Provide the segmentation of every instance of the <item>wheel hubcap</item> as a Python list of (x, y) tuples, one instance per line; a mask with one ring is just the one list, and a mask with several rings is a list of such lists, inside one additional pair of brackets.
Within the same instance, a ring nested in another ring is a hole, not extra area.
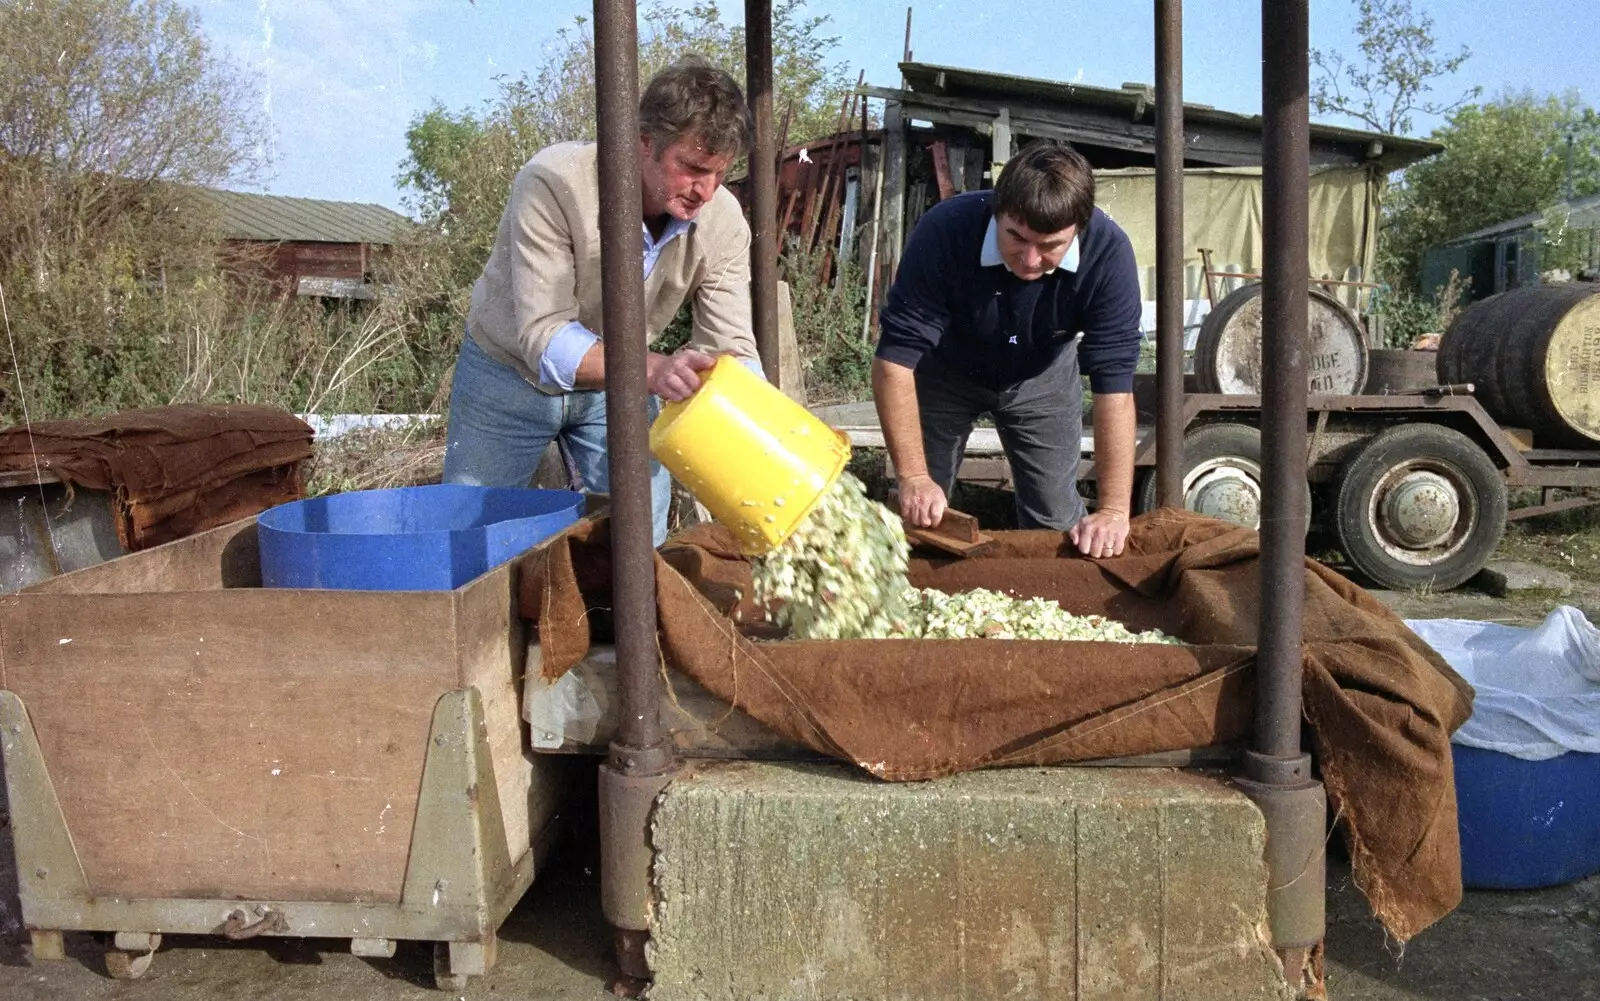
[(1257, 481), (1241, 468), (1219, 465), (1207, 470), (1199, 471), (1186, 490), (1186, 507), (1196, 513), (1253, 528), (1259, 524), (1261, 504), (1260, 486)]
[(1388, 489), (1382, 503), (1382, 513), (1388, 533), (1396, 542), (1413, 549), (1430, 548), (1445, 543), (1460, 517), (1460, 499), (1455, 486), (1442, 476), (1430, 471), (1414, 470), (1406, 473)]
[(1476, 528), (1480, 516), (1475, 494), (1464, 473), (1452, 464), (1433, 457), (1400, 462), (1383, 475), (1368, 498), (1368, 521), (1373, 537), (1387, 555), (1398, 562), (1415, 566), (1435, 566), (1459, 553)]

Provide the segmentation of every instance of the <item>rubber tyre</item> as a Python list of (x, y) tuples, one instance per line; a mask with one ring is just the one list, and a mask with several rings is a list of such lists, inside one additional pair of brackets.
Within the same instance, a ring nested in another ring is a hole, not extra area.
[[(1450, 428), (1431, 424), (1417, 424), (1394, 427), (1375, 435), (1342, 469), (1335, 500), (1336, 531), (1341, 549), (1353, 568), (1374, 585), (1385, 588), (1449, 590), (1474, 577), (1496, 550), (1506, 525), (1507, 493), (1503, 476), (1482, 449), (1466, 436)], [(1435, 561), (1423, 564), (1404, 561), (1387, 552), (1375, 529), (1371, 512), (1374, 493), (1391, 470), (1414, 463), (1446, 476), (1460, 492), (1464, 511), (1470, 503), (1476, 517), (1463, 538)]]
[[(1258, 429), (1248, 425), (1232, 423), (1219, 423), (1201, 426), (1186, 433), (1184, 440), (1184, 455), (1183, 474), (1185, 478), (1201, 463), (1235, 456), (1259, 469), (1262, 461), (1261, 435)], [(1157, 477), (1155, 467), (1142, 471), (1135, 499), (1136, 513), (1143, 513), (1157, 509)]]

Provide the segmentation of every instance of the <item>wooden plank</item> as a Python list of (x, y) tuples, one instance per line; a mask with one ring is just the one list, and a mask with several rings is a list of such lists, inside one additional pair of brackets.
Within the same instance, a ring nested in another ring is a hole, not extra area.
[(779, 357), (778, 387), (783, 393), (803, 406), (806, 402), (806, 388), (804, 378), (804, 362), (798, 343), (794, 321), (792, 298), (789, 283), (780, 280), (776, 284), (777, 298)]
[(881, 285), (886, 291), (895, 274), (903, 245), (905, 220), (906, 170), (907, 151), (906, 124), (900, 103), (896, 101), (888, 101), (884, 113), (884, 175), (881, 196), (881, 212), (882, 226), (878, 237), (885, 270), (885, 282)]
[(205, 593), (89, 594), (26, 593), (0, 599), (0, 682), (26, 704), (92, 890), (98, 896), (397, 901), (403, 884), (421, 771), (434, 703), (457, 683), (450, 594), (268, 591), (244, 588)]
[[(1003, 453), (998, 433), (994, 428), (974, 428), (967, 444), (966, 451), (968, 455), (998, 455)], [(885, 435), (878, 426), (837, 427), (850, 438), (853, 447), (887, 448)]]
[(25, 470), (0, 472), (0, 489), (32, 486), (56, 483), (60, 482), (59, 477), (45, 469), (33, 470)]
[(1533, 435), (1531, 430), (1523, 428), (1503, 427), (1502, 429), (1506, 437), (1517, 450), (1528, 454), (1533, 448)]
[(527, 751), (521, 721), (520, 695), (526, 666), (527, 629), (516, 609), (516, 583), (518, 572), (516, 561), (500, 566), (454, 592), (454, 635), (457, 672), (456, 688), (476, 687), (482, 696), (490, 756), (493, 765), (510, 856), (514, 861), (531, 848), (531, 834), (542, 828), (545, 817), (531, 816), (530, 786), (534, 777), (531, 754)]
[[(1001, 107), (994, 121), (991, 132), (991, 162), (996, 171), (1013, 156), (1013, 140), (1010, 114), (1008, 107)], [(998, 181), (998, 173), (994, 179)]]
[[(1155, 126), (1130, 121), (1124, 113), (1077, 106), (1006, 98), (1003, 106), (1009, 111), (1013, 133), (1056, 138), (1154, 154)], [(906, 117), (962, 125), (988, 134), (1002, 107), (1000, 100), (962, 97), (880, 87), (863, 87), (866, 96), (902, 103)], [(1188, 166), (1237, 166), (1260, 165), (1263, 156), (1259, 127), (1208, 123), (1203, 129), (1193, 126), (1186, 127), (1184, 157)], [(1359, 166), (1367, 161), (1364, 145), (1320, 139), (1313, 150), (1313, 166)]]
[(906, 524), (904, 529), (907, 539), (912, 543), (931, 547), (963, 557), (977, 556), (993, 547), (993, 539), (986, 536), (971, 542), (950, 536), (936, 530), (929, 530)]
[(256, 539), (254, 516), (179, 540), (45, 580), (22, 591), (26, 594), (123, 594), (153, 592), (205, 591), (229, 588), (252, 588), (260, 586), (259, 550)]

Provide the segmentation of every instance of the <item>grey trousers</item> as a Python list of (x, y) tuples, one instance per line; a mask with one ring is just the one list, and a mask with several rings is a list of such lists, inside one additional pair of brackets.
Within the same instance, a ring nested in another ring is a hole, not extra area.
[(1076, 486), (1082, 443), (1082, 391), (1075, 345), (1069, 345), (1051, 367), (1039, 375), (997, 391), (977, 385), (958, 372), (926, 355), (914, 369), (925, 455), (930, 476), (950, 498), (972, 428), (979, 417), (991, 417), (1012, 470), (1018, 527), (1068, 530), (1087, 513)]

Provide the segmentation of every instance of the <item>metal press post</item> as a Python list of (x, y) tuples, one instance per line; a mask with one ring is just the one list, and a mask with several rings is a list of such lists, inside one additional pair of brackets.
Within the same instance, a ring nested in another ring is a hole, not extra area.
[(1262, 474), (1261, 566), (1255, 733), (1251, 749), (1246, 752), (1241, 787), (1261, 806), (1267, 825), (1268, 911), (1270, 935), (1291, 986), (1303, 986), (1312, 952), (1325, 936), (1325, 793), (1301, 744), (1306, 511), (1306, 338), (1308, 301), (1309, 67), (1308, 0), (1262, 0), (1264, 199)]
[(599, 151), (599, 194), (603, 300), (602, 319), (610, 480), (610, 516), (615, 644), (621, 701), (617, 733), (599, 773), (603, 911), (615, 929), (618, 962), (624, 976), (645, 981), (649, 976), (644, 947), (649, 937), (651, 851), (648, 838), (649, 815), (656, 798), (673, 777), (677, 763), (659, 722), (660, 688), (647, 418), (648, 412), (639, 147), (636, 4), (633, 0), (595, 0), (596, 103)]
[(751, 196), (749, 219), (752, 240), (750, 262), (753, 330), (762, 367), (769, 382), (780, 385), (780, 358), (777, 292), (778, 258), (776, 156), (773, 120), (772, 0), (745, 0), (746, 59), (746, 92), (754, 123), (754, 137), (747, 161)]
[(1182, 43), (1182, 0), (1155, 0), (1155, 24), (1157, 81), (1156, 188), (1157, 214), (1156, 252), (1157, 434), (1156, 467), (1158, 504), (1163, 507), (1184, 508), (1183, 492), (1184, 266)]

